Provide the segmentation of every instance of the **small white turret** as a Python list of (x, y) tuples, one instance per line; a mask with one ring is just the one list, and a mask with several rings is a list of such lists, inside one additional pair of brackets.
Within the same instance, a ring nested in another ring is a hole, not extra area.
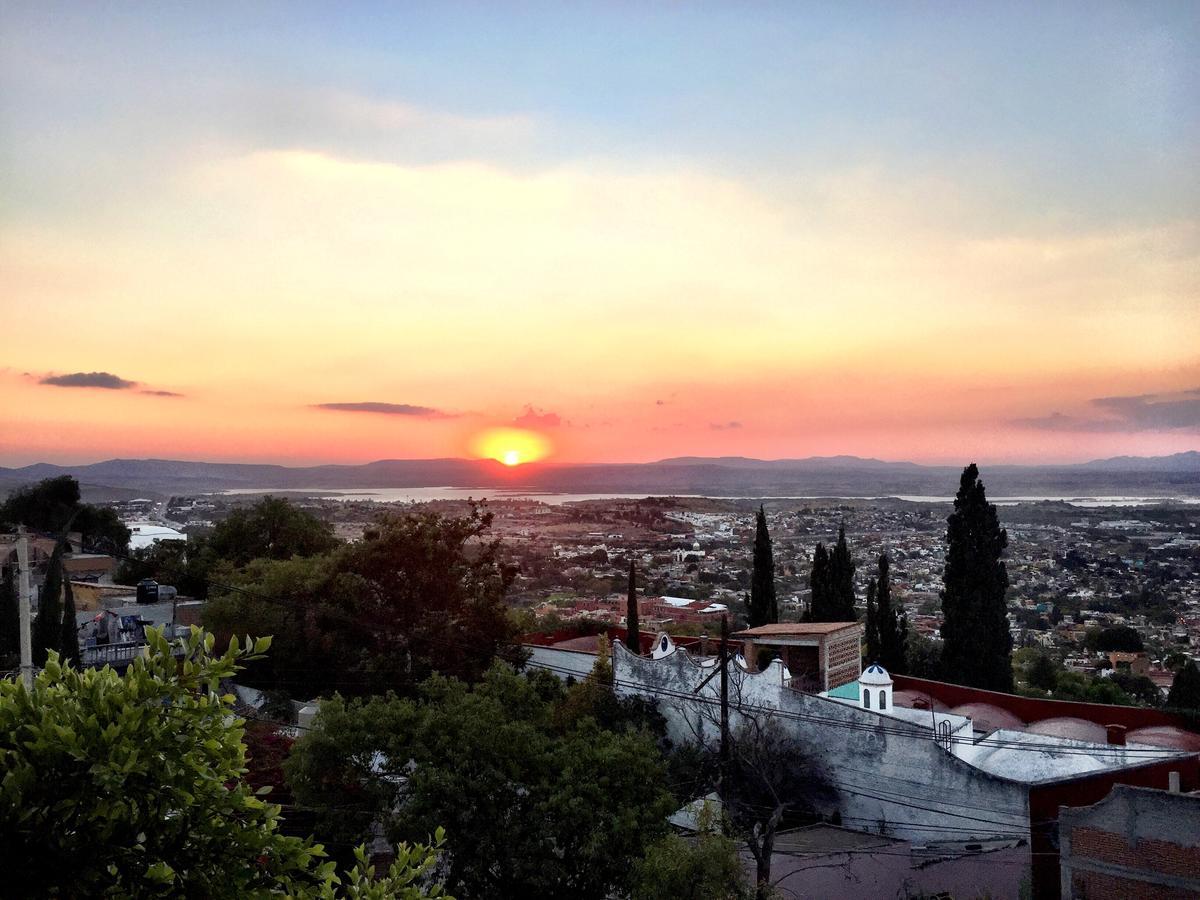
[(675, 644), (668, 634), (663, 632), (658, 635), (651, 654), (653, 659), (660, 659), (673, 653), (675, 649)]
[(886, 670), (875, 662), (862, 672), (858, 680), (860, 687), (860, 703), (863, 708), (884, 711), (891, 710), (892, 704), (893, 680)]

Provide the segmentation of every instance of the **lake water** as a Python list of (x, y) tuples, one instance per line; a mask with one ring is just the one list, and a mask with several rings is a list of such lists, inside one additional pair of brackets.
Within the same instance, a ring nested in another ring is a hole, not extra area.
[[(666, 496), (641, 493), (564, 493), (499, 490), (492, 488), (411, 487), (350, 490), (333, 490), (317, 488), (261, 489), (237, 489), (220, 492), (226, 495), (253, 494), (298, 494), (325, 499), (347, 501), (373, 501), (383, 503), (413, 503), (441, 500), (489, 499), (494, 500), (531, 500), (553, 505), (585, 501), (616, 499), (644, 499), (648, 496)], [(1137, 507), (1157, 504), (1167, 501), (1200, 505), (1200, 498), (1180, 498), (1113, 496), (1082, 497), (1052, 496), (1016, 496), (991, 498), (997, 506), (1011, 506), (1026, 502), (1061, 501), (1080, 508), (1119, 507)], [(950, 503), (954, 496), (882, 495), (865, 497), (786, 496), (722, 497), (717, 499), (788, 500), (848, 499), (863, 500), (896, 499), (919, 503)], [(695, 494), (674, 494), (679, 497), (702, 497)]]

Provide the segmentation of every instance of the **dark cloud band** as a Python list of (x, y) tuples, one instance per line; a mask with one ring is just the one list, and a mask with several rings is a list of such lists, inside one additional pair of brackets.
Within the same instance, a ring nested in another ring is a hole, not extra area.
[(1046, 430), (1110, 432), (1164, 431), (1200, 428), (1200, 389), (1191, 389), (1178, 392), (1095, 398), (1089, 403), (1104, 412), (1105, 416), (1072, 416), (1056, 412), (1046, 416), (1011, 420), (1011, 424), (1019, 427)]
[(122, 390), (131, 389), (137, 386), (138, 382), (125, 379), (108, 372), (78, 372), (60, 375), (47, 375), (39, 380), (40, 384), (60, 387), (79, 388), (96, 388), (112, 390)]
[(366, 401), (368, 402), (341, 402), (314, 404), (315, 408), (334, 411), (364, 413), (421, 418), (451, 418), (455, 415), (430, 407), (410, 404)]

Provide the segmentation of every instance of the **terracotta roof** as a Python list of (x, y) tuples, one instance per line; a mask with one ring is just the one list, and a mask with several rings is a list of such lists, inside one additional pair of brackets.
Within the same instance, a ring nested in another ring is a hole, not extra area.
[(735, 633), (733, 637), (805, 636), (816, 635), (825, 635), (846, 629), (860, 627), (858, 622), (823, 622), (821, 623), (782, 623), (770, 624), (748, 629)]

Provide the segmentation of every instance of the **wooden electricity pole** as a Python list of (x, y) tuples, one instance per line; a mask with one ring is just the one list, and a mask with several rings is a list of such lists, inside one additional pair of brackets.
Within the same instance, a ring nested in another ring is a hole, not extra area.
[(721, 624), (720, 661), (720, 753), (721, 783), (724, 784), (729, 758), (729, 715), (728, 692), (728, 673), (727, 669), (728, 655), (728, 623), (727, 616), (723, 614)]
[(21, 676), (27, 690), (32, 690), (33, 674), (31, 630), (31, 606), (28, 537), (23, 526), (19, 526), (17, 544), (20, 665)]

